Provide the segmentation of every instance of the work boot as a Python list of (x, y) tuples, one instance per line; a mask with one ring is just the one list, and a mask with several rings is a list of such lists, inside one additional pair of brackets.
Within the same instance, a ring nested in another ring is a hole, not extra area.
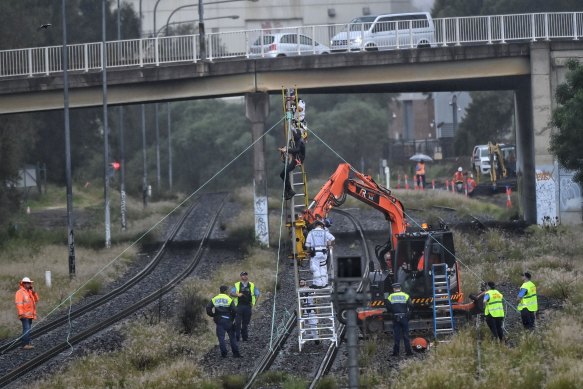
[(23, 346), (23, 349), (30, 350), (28, 349), (33, 349), (34, 347), (34, 346), (30, 344), (26, 344), (28, 345)]
[(287, 191), (286, 191), (285, 195), (285, 199), (288, 200), (289, 200), (294, 197), (296, 193), (291, 189)]
[(233, 356), (235, 358), (242, 358), (242, 355), (239, 353), (234, 353)]

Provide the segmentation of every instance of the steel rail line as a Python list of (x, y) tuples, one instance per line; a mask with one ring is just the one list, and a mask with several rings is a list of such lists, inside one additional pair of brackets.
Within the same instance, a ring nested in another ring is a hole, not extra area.
[[(86, 339), (122, 319), (155, 301), (171, 290), (194, 270), (200, 261), (207, 241), (227, 199), (225, 194), (214, 215), (208, 225), (192, 259), (187, 267), (171, 280), (163, 286), (124, 310), (98, 323), (52, 348), (18, 367), (0, 378), (0, 387), (9, 384), (21, 376), (42, 365), (68, 348)], [(185, 220), (181, 220), (182, 225)]]
[[(88, 312), (120, 295), (136, 284), (152, 271), (158, 265), (166, 250), (168, 244), (172, 242), (189, 216), (200, 204), (199, 202), (193, 202), (183, 214), (177, 223), (175, 223), (168, 237), (164, 242), (152, 260), (139, 272), (122, 285), (97, 299), (72, 311), (70, 314), (64, 315), (54, 320), (42, 325), (37, 326), (31, 332), (31, 337), (36, 337), (41, 336), (65, 324), (70, 320), (74, 319)], [(0, 346), (0, 355), (8, 351), (15, 349), (19, 347), (19, 342), (13, 340)]]
[[(262, 373), (268, 370), (278, 355), (280, 350), (287, 340), (293, 329), (297, 324), (297, 313), (295, 310), (294, 313), (286, 323), (285, 329), (276, 340), (275, 347), (268, 351), (260, 361), (245, 385), (243, 389), (250, 389)], [(361, 292), (365, 286), (368, 277), (370, 258), (370, 253), (362, 227), (360, 223), (354, 216), (347, 212), (337, 209), (332, 209), (332, 212), (340, 214), (348, 218), (352, 222), (361, 238), (363, 243), (363, 249), (366, 260), (366, 264), (364, 272), (365, 275), (357, 287), (357, 291)], [(335, 359), (338, 349), (335, 343), (331, 342), (327, 349), (315, 375), (308, 388), (315, 388), (320, 379), (329, 371)], [(338, 338), (341, 342), (345, 332), (346, 327), (341, 323), (338, 327)]]

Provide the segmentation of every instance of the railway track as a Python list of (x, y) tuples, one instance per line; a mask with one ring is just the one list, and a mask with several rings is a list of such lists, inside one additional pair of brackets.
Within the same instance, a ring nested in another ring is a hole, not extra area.
[[(24, 353), (12, 352), (17, 347), (15, 341), (2, 346), (2, 355), (0, 355), (0, 388), (13, 382), (20, 377), (46, 363), (74, 345), (90, 337), (156, 301), (170, 291), (192, 272), (199, 263), (208, 239), (227, 198), (227, 194), (202, 195), (196, 203), (191, 204), (173, 227), (154, 259), (141, 271), (124, 284), (98, 299), (52, 321), (35, 329), (33, 336), (36, 347), (34, 351)], [(178, 239), (185, 240), (191, 239), (199, 243), (187, 254), (178, 255), (172, 252), (171, 243)], [(191, 237), (197, 233), (196, 239)]]
[[(336, 357), (338, 349), (335, 343), (330, 342), (324, 347), (311, 344), (306, 344), (302, 353), (298, 352), (293, 345), (288, 344), (291, 335), (297, 334), (294, 332), (297, 324), (297, 313), (296, 312), (286, 321), (284, 329), (273, 343), (273, 347), (266, 352), (254, 369), (244, 388), (249, 389), (253, 388), (260, 378), (262, 374), (269, 370), (277, 361), (277, 366), (293, 366), (294, 371), (308, 372), (312, 371), (310, 381), (307, 387), (311, 389), (316, 387), (318, 383), (329, 371)], [(368, 275), (369, 268), (368, 268), (371, 257), (369, 248), (364, 231), (358, 219), (349, 213), (338, 209), (333, 209), (334, 212), (345, 217), (351, 221), (360, 238), (362, 254), (366, 263), (366, 267), (363, 273)], [(346, 329), (343, 324), (339, 324), (337, 328), (338, 338), (341, 343)], [(362, 291), (365, 285), (366, 277), (357, 285), (357, 291)]]

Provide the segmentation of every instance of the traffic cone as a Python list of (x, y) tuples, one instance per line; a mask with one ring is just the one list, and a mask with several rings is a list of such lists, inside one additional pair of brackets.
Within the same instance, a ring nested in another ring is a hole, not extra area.
[(432, 190), (435, 190), (435, 179), (432, 179)]
[(406, 175), (404, 176), (405, 182), (405, 189), (408, 190), (410, 189), (408, 181), (408, 176)]
[(449, 180), (446, 179), (445, 183), (446, 189), (446, 191), (449, 191)]
[(506, 204), (507, 208), (511, 208), (512, 206), (511, 199), (511, 195), (512, 189), (508, 186), (506, 186), (506, 190), (507, 198)]

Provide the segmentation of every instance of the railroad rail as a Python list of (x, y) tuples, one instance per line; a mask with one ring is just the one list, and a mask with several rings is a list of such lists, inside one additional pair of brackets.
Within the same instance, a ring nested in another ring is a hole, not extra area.
[[(227, 194), (209, 195), (211, 202), (215, 202), (214, 207), (202, 204), (209, 215), (203, 218), (192, 218), (196, 221), (205, 220), (204, 231), (193, 254), (175, 274), (171, 274), (169, 279), (160, 287), (155, 289), (131, 304), (123, 303), (128, 307), (112, 314), (105, 314), (106, 318), (86, 323), (86, 327), (64, 341), (60, 341), (54, 346), (47, 349), (36, 355), (29, 353), (25, 354), (29, 358), (0, 377), (0, 387), (7, 385), (25, 374), (46, 363), (65, 350), (123, 319), (159, 299), (174, 288), (196, 268), (200, 261), (209, 237), (227, 199)], [(191, 205), (174, 226), (155, 258), (149, 263), (145, 269), (128, 281), (131, 285), (125, 284), (92, 303), (75, 311), (75, 318), (81, 317), (95, 311), (101, 307), (108, 308), (105, 304), (114, 302), (121, 295), (133, 286), (148, 282), (147, 275), (160, 265), (169, 250), (170, 243), (179, 236), (186, 222), (195, 210), (201, 206), (201, 197), (199, 202)], [(60, 327), (69, 322), (69, 316), (65, 316), (37, 330), (36, 335), (49, 334), (60, 326), (53, 323), (61, 323)], [(17, 357), (11, 353), (4, 356), (0, 362), (1, 367), (8, 357)], [(6, 351), (11, 350), (15, 347), (9, 346)], [(187, 226), (190, 230), (193, 226)], [(176, 266), (175, 261), (171, 261)], [(18, 356), (23, 356), (22, 352)]]

